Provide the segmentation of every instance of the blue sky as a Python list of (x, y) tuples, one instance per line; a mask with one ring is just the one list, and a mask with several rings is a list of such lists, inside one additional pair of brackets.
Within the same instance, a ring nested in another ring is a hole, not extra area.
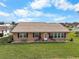
[(0, 21), (9, 22), (13, 21), (18, 22), (58, 22), (56, 23), (63, 22), (79, 22), (79, 12), (78, 14), (79, 8), (79, 0), (0, 0)]

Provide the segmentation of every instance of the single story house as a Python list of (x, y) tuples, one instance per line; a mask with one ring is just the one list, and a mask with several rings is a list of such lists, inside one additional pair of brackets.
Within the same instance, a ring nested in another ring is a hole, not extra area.
[(36, 22), (21, 22), (17, 24), (12, 31), (13, 37), (14, 42), (37, 42), (35, 41), (40, 42), (46, 41), (49, 42), (63, 42), (65, 40), (66, 36), (69, 31), (69, 30), (60, 24), (56, 23), (50, 23)]

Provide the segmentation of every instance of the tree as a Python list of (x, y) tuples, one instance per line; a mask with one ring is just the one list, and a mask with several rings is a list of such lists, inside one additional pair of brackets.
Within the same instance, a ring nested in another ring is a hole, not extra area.
[(14, 25), (16, 24), (13, 20), (11, 24)]
[(1, 25), (5, 23), (4, 22), (0, 22)]

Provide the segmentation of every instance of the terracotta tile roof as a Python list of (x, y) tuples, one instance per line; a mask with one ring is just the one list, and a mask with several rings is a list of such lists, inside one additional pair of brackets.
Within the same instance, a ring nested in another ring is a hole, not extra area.
[(16, 25), (16, 27), (11, 31), (14, 32), (69, 32), (69, 30), (60, 24), (56, 23), (49, 23), (37, 22), (22, 22)]

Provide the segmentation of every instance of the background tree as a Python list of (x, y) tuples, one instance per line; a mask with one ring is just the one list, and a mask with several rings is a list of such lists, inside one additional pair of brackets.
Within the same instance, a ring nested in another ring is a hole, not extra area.
[(0, 22), (1, 25), (5, 23), (4, 22)]
[(13, 20), (11, 24), (14, 25), (16, 24)]

